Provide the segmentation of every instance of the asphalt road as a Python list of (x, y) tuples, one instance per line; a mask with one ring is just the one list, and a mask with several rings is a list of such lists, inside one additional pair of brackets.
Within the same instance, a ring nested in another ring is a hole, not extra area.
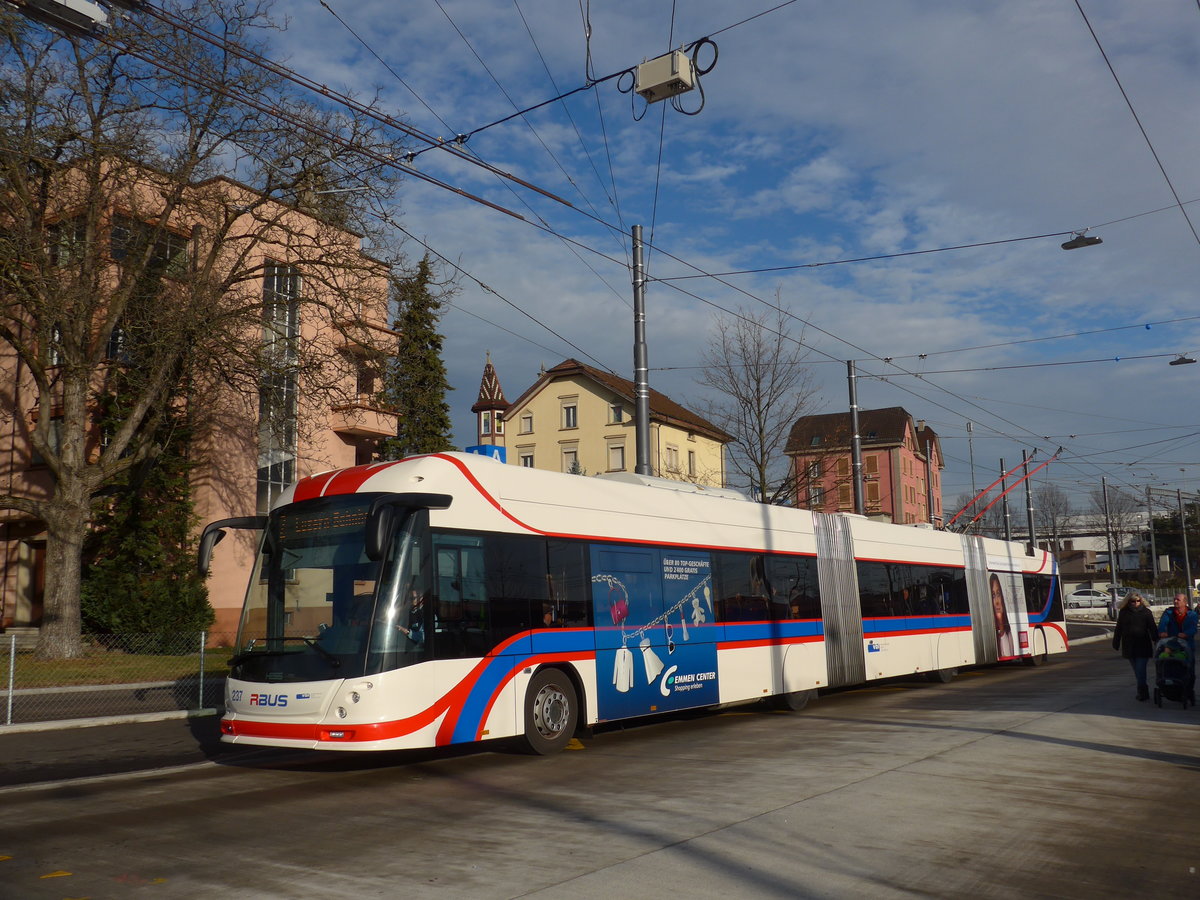
[(971, 671), (948, 686), (904, 680), (827, 694), (799, 715), (744, 708), (599, 733), (557, 757), (541, 759), (495, 749), (368, 756), (248, 750), (216, 743), (214, 718), (1, 736), (0, 858), (0, 898), (393, 897), (567, 898), (750, 897), (1194, 897), (1200, 894), (1200, 776), (1200, 712), (1136, 702), (1128, 666), (1101, 640), (1041, 668), (1000, 666)]

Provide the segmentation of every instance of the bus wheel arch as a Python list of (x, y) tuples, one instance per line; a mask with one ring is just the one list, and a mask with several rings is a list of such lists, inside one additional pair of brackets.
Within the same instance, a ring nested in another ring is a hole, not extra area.
[(953, 681), (957, 677), (959, 670), (957, 666), (926, 671), (925, 676), (926, 680), (935, 683), (947, 684)]
[(1043, 666), (1048, 661), (1048, 641), (1043, 627), (1037, 626), (1031, 629), (1030, 649), (1032, 654), (1023, 658), (1024, 665), (1035, 666)]
[(567, 667), (545, 666), (535, 672), (528, 683), (523, 704), (524, 742), (530, 752), (540, 755), (551, 755), (564, 749), (574, 735), (580, 721), (583, 698), (583, 692), (575, 675)]

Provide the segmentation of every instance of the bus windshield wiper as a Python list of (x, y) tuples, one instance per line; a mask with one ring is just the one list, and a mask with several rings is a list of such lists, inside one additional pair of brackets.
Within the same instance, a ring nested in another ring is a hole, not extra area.
[[(261, 657), (282, 656), (294, 652), (284, 648), (253, 648), (253, 642), (246, 650), (233, 656), (228, 662), (229, 667), (236, 666), (252, 658)], [(281, 636), (283, 637), (267, 639), (274, 641), (301, 641), (321, 655), (334, 668), (340, 667), (341, 663), (339, 658), (322, 647), (313, 638), (306, 636)]]

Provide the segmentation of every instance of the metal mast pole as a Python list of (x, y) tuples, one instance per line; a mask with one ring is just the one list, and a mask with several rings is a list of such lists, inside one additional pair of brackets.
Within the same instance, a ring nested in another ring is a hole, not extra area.
[(974, 499), (977, 495), (973, 453), (973, 425), (969, 420), (966, 424), (967, 435), (968, 439), (969, 461), (971, 472), (971, 493), (972, 499), (970, 507), (970, 513), (973, 518), (976, 511), (976, 500)]
[(1012, 537), (1011, 532), (1011, 519), (1008, 501), (1007, 486), (1007, 472), (1003, 458), (1000, 461), (1002, 501), (1002, 505), (1004, 536), (1005, 541), (1011, 541)]
[(1028, 533), (1029, 538), (1027, 550), (1030, 555), (1034, 554), (1036, 547), (1034, 508), (1029, 475), (1027, 451), (1023, 449), (1022, 454)]
[(1152, 587), (1157, 587), (1158, 572), (1156, 546), (1153, 519), (1153, 509), (1151, 487), (1147, 484), (1146, 491), (1146, 496), (1150, 545), (1150, 567)]
[(852, 435), (851, 442), (854, 510), (857, 515), (865, 515), (865, 505), (862, 476), (862, 466), (861, 443), (859, 428), (859, 409), (857, 399), (855, 361), (847, 360), (847, 367)]
[(926, 487), (927, 517), (930, 524), (934, 524), (935, 520), (934, 507), (933, 471), (934, 467), (932, 444), (931, 440), (927, 438), (925, 447), (926, 451)]
[(1186, 583), (1185, 592), (1190, 607), (1192, 600), (1193, 583), (1188, 547), (1186, 529), (1186, 519), (1181, 490), (1177, 490), (1177, 498), (1181, 527), (1181, 531)]
[(1105, 520), (1106, 542), (1109, 559), (1110, 582), (1113, 586), (1109, 590), (1111, 600), (1114, 607), (1116, 599), (1117, 569), (1115, 556), (1113, 550), (1113, 541), (1109, 508), (1106, 477), (1102, 477), (1102, 489), (1103, 511)]
[(634, 310), (635, 423), (635, 439), (636, 449), (635, 472), (641, 475), (651, 475), (650, 454), (650, 421), (648, 371), (648, 359), (645, 330), (645, 282), (642, 255), (642, 225), (633, 225), (632, 230)]

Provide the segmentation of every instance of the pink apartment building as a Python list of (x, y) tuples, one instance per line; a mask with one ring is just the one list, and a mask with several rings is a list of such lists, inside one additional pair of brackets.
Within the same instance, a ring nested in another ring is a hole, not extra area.
[[(388, 326), (388, 287), (386, 266), (361, 250), (361, 237), (286, 204), (260, 196), (228, 178), (214, 178), (185, 187), (182, 201), (172, 209), (162, 246), (182, 266), (211, 252), (204, 236), (216, 230), (212, 216), (233, 215), (234, 223), (224, 222), (222, 264), (237, 267), (239, 277), (231, 280), (239, 300), (261, 310), (261, 327), (256, 321), (253, 335), (270, 353), (286, 354), (302, 346), (306, 363), (263, 382), (258, 390), (238, 389), (214, 376), (194, 387), (187, 402), (195, 430), (189, 453), (194, 462), (193, 497), (199, 522), (263, 512), (287, 483), (315, 472), (377, 460), (381, 440), (396, 433), (396, 417), (380, 408), (376, 399), (383, 356), (393, 354), (397, 336)], [(51, 473), (31, 449), (29, 434), (43, 408), (54, 412), (56, 400), (44, 405), (38, 387), (9, 344), (0, 342), (0, 493), (31, 497), (47, 497), (53, 483)], [(0, 510), (0, 615), (5, 626), (38, 626), (41, 622), (46, 550), (45, 524), (13, 510)], [(209, 586), (210, 602), (215, 611), (214, 641), (232, 640), (255, 549), (255, 533), (232, 530), (216, 549)], [(154, 211), (162, 199), (151, 183), (163, 177), (148, 172), (146, 184), (131, 187), (101, 215), (100, 239), (109, 242), (108, 264), (115, 274), (121, 264), (122, 238), (141, 223), (157, 222)], [(102, 448), (98, 425), (87, 437), (86, 452), (96, 459)]]
[[(899, 524), (927, 522), (940, 525), (943, 519), (940, 473), (944, 466), (938, 435), (921, 420), (915, 421), (903, 407), (859, 411), (859, 427), (866, 515)], [(854, 512), (850, 412), (802, 417), (793, 425), (785, 451), (791, 459), (797, 485), (796, 506), (826, 512)]]

